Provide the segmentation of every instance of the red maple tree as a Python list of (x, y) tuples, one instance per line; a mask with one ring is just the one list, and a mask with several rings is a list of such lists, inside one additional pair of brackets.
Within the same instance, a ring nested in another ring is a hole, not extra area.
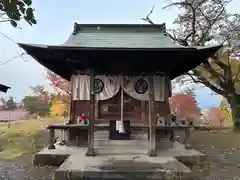
[(174, 94), (169, 100), (170, 105), (171, 109), (171, 112), (176, 115), (178, 119), (181, 119), (192, 120), (200, 116), (200, 110), (198, 106), (197, 102), (194, 97), (181, 93), (178, 94)]
[(68, 106), (67, 111), (70, 112), (71, 90), (70, 86), (70, 82), (66, 80), (49, 70), (47, 70), (46, 78), (50, 81), (50, 84), (54, 89), (57, 93), (57, 98), (60, 99), (65, 102)]
[(47, 70), (47, 72), (46, 76), (48, 80), (49, 80), (51, 85), (56, 91), (56, 92), (65, 94), (70, 95), (71, 93), (70, 86), (70, 82), (62, 78), (56, 74), (49, 70)]

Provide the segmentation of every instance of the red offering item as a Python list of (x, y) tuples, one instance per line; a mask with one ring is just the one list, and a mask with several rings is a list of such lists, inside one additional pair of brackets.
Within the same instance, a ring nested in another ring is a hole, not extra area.
[(80, 121), (81, 120), (84, 120), (86, 118), (84, 117), (86, 116), (83, 115), (79, 116)]

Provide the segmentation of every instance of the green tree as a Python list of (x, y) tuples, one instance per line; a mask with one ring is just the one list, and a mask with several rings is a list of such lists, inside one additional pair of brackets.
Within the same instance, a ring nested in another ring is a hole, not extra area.
[(7, 109), (9, 110), (13, 110), (17, 108), (17, 105), (13, 98), (14, 97), (10, 97), (6, 102)]
[(41, 97), (41, 99), (43, 99), (46, 105), (47, 104), (50, 102), (50, 101), (52, 97), (52, 95), (47, 91), (45, 89), (43, 85), (39, 85), (35, 86), (31, 86), (30, 89), (31, 90), (33, 95), (36, 96)]
[(23, 100), (23, 102), (24, 108), (30, 112), (30, 114), (37, 114), (41, 116), (49, 115), (50, 109), (50, 104), (45, 102), (46, 101), (42, 98), (38, 96), (26, 96)]
[[(226, 6), (233, 0), (187, 0), (183, 1), (176, 1), (163, 8), (175, 7), (179, 7), (181, 10), (174, 23), (178, 28), (170, 30), (166, 33), (177, 43), (183, 46), (203, 46), (208, 44), (221, 43), (225, 46), (218, 52), (216, 56), (205, 61), (201, 65), (195, 69), (176, 79), (178, 82), (182, 81), (186, 84), (186, 79), (194, 82), (203, 84), (215, 92), (225, 97), (231, 106), (234, 125), (234, 130), (240, 130), (240, 107), (240, 76), (239, 78), (240, 70), (240, 63), (235, 61), (238, 55), (239, 57), (240, 23), (240, 14), (232, 14), (227, 11)], [(153, 12), (153, 8), (144, 20), (154, 25), (149, 16)]]
[(9, 22), (10, 22), (13, 27), (17, 27), (19, 21), (24, 20), (29, 24), (32, 25), (37, 23), (37, 22), (34, 15), (34, 10), (32, 7), (32, 0), (0, 0), (0, 23)]

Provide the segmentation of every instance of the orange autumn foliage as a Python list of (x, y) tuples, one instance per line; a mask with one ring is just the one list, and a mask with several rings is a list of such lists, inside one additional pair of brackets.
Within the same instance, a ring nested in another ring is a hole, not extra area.
[(215, 107), (208, 109), (207, 118), (209, 122), (209, 125), (214, 126), (224, 125), (225, 121), (225, 118), (223, 113), (220, 108), (216, 107)]
[(171, 109), (171, 112), (176, 115), (178, 119), (181, 119), (192, 120), (200, 116), (200, 110), (197, 104), (197, 101), (191, 96), (181, 93), (178, 94), (175, 94), (171, 97), (170, 97), (169, 101)]

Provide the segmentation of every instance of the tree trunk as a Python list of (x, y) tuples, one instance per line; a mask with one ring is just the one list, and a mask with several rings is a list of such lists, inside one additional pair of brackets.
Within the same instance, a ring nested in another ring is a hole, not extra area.
[(232, 112), (233, 128), (234, 131), (236, 132), (240, 132), (240, 95), (238, 94), (234, 94), (233, 96), (227, 99), (230, 105)]

